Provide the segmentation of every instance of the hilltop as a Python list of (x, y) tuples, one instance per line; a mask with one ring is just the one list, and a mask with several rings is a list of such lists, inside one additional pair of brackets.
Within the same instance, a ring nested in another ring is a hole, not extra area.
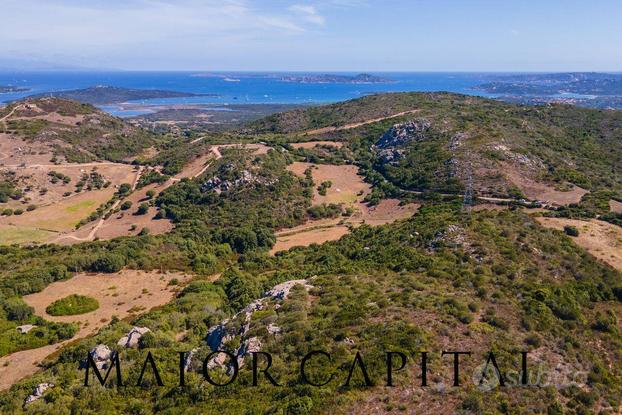
[(619, 196), (622, 189), (622, 142), (619, 135), (622, 130), (622, 112), (594, 110), (562, 105), (551, 105), (538, 107), (508, 104), (488, 99), (445, 93), (398, 93), (375, 95), (341, 103), (275, 114), (250, 124), (248, 132), (296, 136), (297, 140), (326, 139), (344, 142), (357, 151), (359, 161), (371, 176), (374, 171), (399, 188), (406, 190), (462, 193), (469, 186), (479, 195), (506, 197), (516, 196), (555, 200), (573, 192), (580, 197), (586, 191), (612, 191)]
[(60, 98), (45, 97), (43, 98), (31, 98), (10, 104), (0, 111), (0, 134), (11, 139), (15, 148), (12, 156), (33, 151), (50, 154), (57, 159), (61, 158), (71, 162), (85, 162), (100, 159), (118, 161), (137, 155), (155, 143), (155, 136), (106, 113), (89, 104), (85, 104)]

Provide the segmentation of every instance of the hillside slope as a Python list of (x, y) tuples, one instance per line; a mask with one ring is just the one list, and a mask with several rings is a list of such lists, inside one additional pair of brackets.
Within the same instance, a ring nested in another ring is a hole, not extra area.
[(37, 99), (29, 99), (10, 104), (0, 112), (0, 135), (3, 142), (7, 139), (14, 139), (16, 153), (32, 151), (36, 154), (47, 152), (63, 158), (69, 162), (85, 162), (100, 159), (118, 161), (138, 155), (141, 151), (155, 143), (155, 136), (145, 131), (135, 127), (90, 105), (58, 98), (41, 98)]

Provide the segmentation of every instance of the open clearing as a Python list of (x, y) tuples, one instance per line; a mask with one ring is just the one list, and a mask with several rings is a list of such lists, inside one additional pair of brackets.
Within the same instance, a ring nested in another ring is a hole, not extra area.
[(579, 236), (571, 238), (579, 245), (584, 248), (594, 256), (622, 272), (622, 228), (612, 224), (594, 219), (587, 221), (559, 218), (540, 217), (536, 219), (543, 225), (547, 227), (562, 230), (566, 225), (575, 226), (579, 231)]
[[(116, 190), (115, 186), (121, 183), (131, 183), (136, 175), (131, 166), (119, 164), (115, 166), (108, 165), (100, 167), (96, 170), (112, 183), (109, 187), (98, 190), (85, 191), (66, 197), (59, 195), (68, 185), (71, 189), (75, 188), (75, 181), (60, 187), (60, 191), (48, 192), (52, 194), (45, 199), (39, 200), (44, 205), (38, 205), (37, 209), (29, 212), (25, 211), (22, 215), (16, 216), (0, 217), (0, 230), (11, 228), (24, 228), (24, 235), (33, 229), (56, 232), (70, 232), (80, 220), (88, 216), (100, 206), (110, 200)], [(53, 168), (57, 171), (68, 171), (73, 170), (79, 173), (86, 169), (84, 165), (66, 165)], [(42, 242), (38, 239), (35, 239), (27, 242)], [(49, 185), (50, 190), (57, 185)], [(42, 169), (47, 172), (53, 169)], [(42, 174), (47, 176), (46, 172)]]
[(40, 229), (27, 227), (23, 226), (18, 226), (6, 225), (1, 227), (0, 228), (0, 244), (5, 245), (35, 243), (40, 243), (48, 240), (53, 237), (56, 233)]
[(135, 215), (136, 210), (141, 203), (150, 201), (146, 194), (151, 189), (157, 194), (184, 178), (193, 178), (202, 174), (208, 167), (212, 160), (222, 158), (218, 146), (212, 146), (208, 152), (200, 154), (187, 164), (180, 173), (161, 184), (151, 184), (134, 191), (120, 202), (127, 201), (132, 202), (132, 207), (125, 211), (119, 211), (106, 218), (87, 225), (75, 231), (58, 236), (54, 241), (61, 244), (73, 244), (98, 238), (106, 240), (122, 236), (136, 235), (144, 228), (148, 228), (150, 233), (154, 235), (166, 233), (173, 229), (173, 224), (167, 219), (153, 219), (158, 209), (152, 206), (145, 215)]
[(609, 205), (610, 203), (610, 209), (612, 212), (621, 213), (622, 213), (622, 202), (619, 202), (615, 200), (610, 200)]
[[(295, 227), (281, 230), (277, 233), (277, 240), (270, 252), (271, 255), (298, 246), (308, 246), (314, 243), (320, 244), (328, 241), (337, 240), (349, 232), (349, 226), (355, 227), (365, 224), (376, 226), (389, 223), (412, 216), (417, 210), (419, 205), (412, 203), (401, 206), (399, 200), (393, 199), (382, 200), (377, 206), (369, 206), (363, 202), (363, 198), (370, 192), (370, 187), (357, 172), (357, 167), (350, 165), (327, 165), (296, 162), (288, 166), (288, 170), (302, 177), (307, 168), (313, 166), (312, 173), (315, 186), (312, 204), (317, 205), (324, 203), (341, 203), (346, 207), (354, 208), (354, 214), (347, 218), (340, 217), (336, 218), (311, 221)], [(324, 181), (332, 181), (332, 186), (327, 191), (326, 196), (319, 195), (316, 187)]]
[[(307, 168), (312, 167), (312, 172), (314, 183), (313, 205), (318, 205), (324, 203), (343, 203), (347, 205), (352, 205), (356, 203), (371, 191), (371, 186), (363, 181), (361, 176), (357, 174), (358, 170), (356, 166), (350, 165), (336, 165), (316, 164), (301, 162), (295, 162), (287, 166), (288, 170), (299, 176), (304, 177), (304, 173)], [(319, 194), (317, 188), (321, 183), (327, 181), (332, 181), (331, 187), (327, 189), (325, 197)]]
[[(52, 283), (41, 292), (23, 297), (24, 301), (35, 309), (35, 313), (47, 320), (61, 322), (77, 322), (80, 326), (80, 330), (72, 339), (45, 347), (17, 352), (0, 358), (0, 389), (6, 389), (19, 380), (35, 373), (39, 370), (38, 363), (68, 343), (89, 336), (109, 322), (113, 315), (121, 318), (140, 313), (169, 302), (174, 296), (178, 287), (168, 285), (173, 278), (177, 278), (181, 283), (189, 278), (182, 274), (125, 270), (115, 274), (79, 274), (69, 280)], [(100, 304), (99, 309), (89, 313), (73, 316), (50, 316), (44, 310), (50, 303), (71, 294), (80, 294), (96, 298)]]
[(511, 183), (518, 187), (529, 200), (539, 200), (558, 205), (567, 205), (573, 203), (578, 203), (581, 199), (588, 191), (577, 186), (568, 191), (559, 191), (545, 184), (537, 182), (525, 176), (512, 167), (507, 163), (503, 163), (503, 173), (505, 173)]
[(290, 143), (289, 145), (294, 148), (296, 149), (301, 148), (306, 149), (313, 148), (317, 146), (331, 146), (336, 148), (340, 148), (343, 146), (343, 142), (328, 141), (308, 141), (310, 142), (294, 143)]

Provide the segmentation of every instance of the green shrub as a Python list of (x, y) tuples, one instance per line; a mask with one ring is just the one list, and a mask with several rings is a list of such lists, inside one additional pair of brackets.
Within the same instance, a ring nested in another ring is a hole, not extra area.
[(579, 231), (575, 226), (567, 225), (565, 226), (564, 227), (564, 232), (568, 235), (574, 237), (580, 236), (579, 235)]
[(95, 310), (99, 308), (99, 303), (95, 298), (74, 294), (55, 301), (46, 308), (46, 313), (55, 316), (74, 315), (87, 313)]

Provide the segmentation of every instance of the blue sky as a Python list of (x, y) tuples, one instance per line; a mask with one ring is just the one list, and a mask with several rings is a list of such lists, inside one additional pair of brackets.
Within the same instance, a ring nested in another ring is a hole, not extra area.
[(622, 71), (622, 0), (390, 0), (383, 1), (361, 0), (273, 0), (92, 0), (3, 0), (0, 4), (0, 62), (27, 63), (34, 66), (41, 63), (104, 69), (160, 70), (418, 71)]

